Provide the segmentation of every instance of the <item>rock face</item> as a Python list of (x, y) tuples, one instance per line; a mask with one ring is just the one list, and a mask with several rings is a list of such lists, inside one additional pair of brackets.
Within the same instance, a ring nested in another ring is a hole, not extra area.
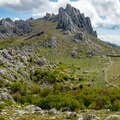
[(82, 15), (79, 10), (73, 7), (69, 4), (68, 3), (65, 9), (64, 8), (60, 8), (59, 10), (58, 19), (58, 28), (60, 28), (64, 30), (68, 30), (72, 32), (76, 32), (79, 28), (85, 29), (84, 30), (93, 35), (97, 37), (97, 33), (93, 30), (90, 19), (89, 17), (85, 17), (83, 13)]
[(0, 39), (5, 39), (10, 37), (14, 37), (16, 35), (22, 35), (28, 33), (32, 31), (29, 21), (17, 20), (19, 21), (13, 21), (9, 18), (4, 19), (0, 20)]
[(75, 34), (73, 39), (74, 41), (74, 42), (78, 43), (85, 40), (86, 38), (85, 39), (85, 34), (81, 32), (79, 32)]
[(15, 21), (15, 26), (16, 28), (14, 32), (19, 35), (24, 35), (22, 34), (30, 33), (32, 30), (30, 26), (30, 23), (28, 21), (18, 20), (19, 21)]

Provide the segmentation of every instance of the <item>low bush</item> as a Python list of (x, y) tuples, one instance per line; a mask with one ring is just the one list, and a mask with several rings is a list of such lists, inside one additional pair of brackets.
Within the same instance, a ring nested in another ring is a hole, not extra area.
[(13, 104), (11, 101), (5, 101), (4, 103), (0, 103), (0, 111), (5, 108), (5, 107), (10, 106)]
[(12, 93), (20, 93), (22, 95), (26, 95), (27, 93), (27, 89), (28, 87), (26, 83), (22, 81), (15, 81), (17, 82), (13, 82), (9, 84), (10, 90), (11, 88)]
[(40, 99), (38, 100), (40, 101), (36, 101), (39, 103), (36, 103), (37, 105), (44, 109), (48, 109), (55, 108), (59, 110), (61, 109), (64, 110), (68, 110), (73, 111), (79, 109), (80, 109), (81, 105), (82, 104), (78, 102), (74, 97), (61, 94), (57, 95), (48, 95), (47, 97)]

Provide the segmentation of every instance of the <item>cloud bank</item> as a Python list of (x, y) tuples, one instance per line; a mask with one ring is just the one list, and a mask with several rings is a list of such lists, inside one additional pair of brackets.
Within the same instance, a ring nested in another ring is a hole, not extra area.
[(0, 6), (13, 9), (13, 10), (18, 11), (31, 11), (31, 13), (35, 16), (43, 16), (47, 13), (45, 12), (53, 13), (57, 13), (59, 7), (63, 7), (68, 3), (69, 3), (80, 10), (81, 12), (85, 13), (85, 15), (90, 17), (92, 19), (92, 23), (94, 27), (108, 27), (109, 24), (109, 28), (111, 28), (115, 25), (116, 25), (120, 24), (120, 1), (118, 0), (83, 0), (73, 1), (75, 2), (68, 0), (58, 0), (57, 2), (53, 2), (48, 0), (0, 0)]
[[(11, 9), (15, 11), (22, 11), (20, 12), (30, 11), (33, 16), (37, 16), (41, 17), (45, 15), (47, 12), (51, 13), (55, 13), (55, 15), (58, 11), (59, 7), (65, 7), (66, 4), (69, 3), (73, 6), (77, 8), (83, 13), (85, 13), (85, 16), (89, 16), (91, 19), (93, 27), (98, 29), (99, 28), (111, 29), (115, 30), (120, 29), (119, 25), (120, 27), (120, 0), (79, 0), (75, 1), (65, 0), (59, 0), (56, 2), (55, 2), (48, 0), (0, 0), (0, 7), (10, 8)], [(109, 37), (104, 37), (104, 39), (108, 38)], [(117, 38), (117, 42), (119, 41)], [(99, 35), (102, 36), (104, 35)], [(112, 37), (114, 37), (115, 35)], [(117, 37), (119, 37), (118, 35)]]

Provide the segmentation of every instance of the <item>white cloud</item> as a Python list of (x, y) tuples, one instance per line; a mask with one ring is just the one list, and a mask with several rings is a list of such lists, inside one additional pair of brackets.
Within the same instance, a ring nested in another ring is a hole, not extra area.
[(98, 36), (102, 39), (101, 40), (112, 43), (119, 45), (120, 45), (120, 35), (116, 34), (105, 34), (107, 35), (102, 35)]
[(50, 2), (47, 0), (0, 0), (0, 6), (1, 6), (5, 7), (10, 8), (17, 11), (32, 11), (34, 9), (39, 8), (39, 6), (43, 6), (47, 8), (47, 6)]
[(20, 0), (0, 0), (0, 4), (1, 6), (4, 5), (8, 4), (15, 5), (20, 3)]
[(61, 7), (65, 7), (67, 3), (71, 2), (68, 0), (58, 0), (58, 2), (49, 2), (51, 1), (47, 2), (46, 6), (42, 5), (43, 6), (38, 6), (40, 7), (36, 9), (36, 7), (33, 11), (33, 16), (43, 16), (47, 13), (52, 13), (57, 14), (58, 13), (58, 9)]

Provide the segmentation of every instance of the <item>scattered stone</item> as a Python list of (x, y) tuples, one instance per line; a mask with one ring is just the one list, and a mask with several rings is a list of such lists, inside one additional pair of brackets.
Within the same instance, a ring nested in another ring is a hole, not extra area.
[(0, 76), (2, 76), (6, 73), (5, 72), (4, 70), (0, 70)]
[(62, 34), (66, 35), (70, 35), (71, 34), (70, 31), (64, 31), (64, 33)]
[(78, 119), (76, 120), (84, 120), (82, 115), (78, 115)]
[(54, 108), (51, 109), (47, 112), (50, 114), (57, 114), (59, 112)]
[(47, 65), (47, 60), (43, 57), (38, 57), (36, 61), (34, 62), (37, 64), (41, 66), (45, 65), (46, 63)]
[(10, 60), (12, 60), (13, 59), (11, 55), (9, 54), (7, 49), (3, 49), (5, 50), (0, 51), (2, 56), (7, 59)]
[(96, 120), (100, 120), (100, 118), (94, 114), (85, 114), (83, 117), (84, 120), (92, 120), (92, 119)]
[(15, 114), (16, 116), (20, 116), (30, 113), (24, 110), (17, 110)]
[(66, 117), (68, 119), (72, 118), (76, 118), (77, 117), (77, 113), (75, 112), (67, 112)]
[(120, 120), (120, 115), (111, 115), (109, 116), (104, 120)]
[(91, 57), (95, 55), (95, 52), (93, 50), (89, 50), (87, 53), (89, 57)]
[(57, 46), (57, 38), (54, 36), (51, 37), (51, 38), (46, 41), (43, 42), (43, 46), (47, 48), (47, 47), (52, 48), (56, 48)]
[(84, 33), (78, 32), (80, 33), (76, 33), (74, 36), (74, 41), (78, 43), (84, 40), (85, 40), (85, 36)]
[(54, 36), (50, 38), (49, 46), (52, 48), (56, 48), (57, 46), (57, 38)]
[(34, 113), (32, 114), (36, 113), (40, 113), (39, 114), (41, 113), (42, 115), (43, 112), (41, 108), (34, 105), (29, 105), (25, 107), (25, 111), (26, 110), (30, 113)]
[(74, 58), (79, 58), (78, 53), (78, 49), (77, 48), (73, 48), (72, 53), (71, 51), (71, 56)]
[(6, 101), (9, 101), (14, 102), (14, 101), (12, 97), (9, 93), (0, 91), (0, 102), (4, 101), (2, 102)]

